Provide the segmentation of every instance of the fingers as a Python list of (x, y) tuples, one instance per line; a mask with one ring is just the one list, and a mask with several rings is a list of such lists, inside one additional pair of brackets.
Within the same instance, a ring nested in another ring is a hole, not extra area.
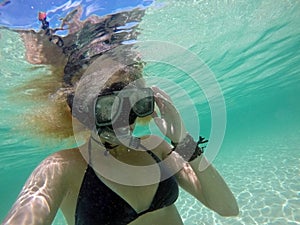
[(154, 96), (160, 96), (160, 98), (165, 98), (166, 100), (171, 102), (171, 99), (168, 94), (159, 88), (155, 86), (153, 86), (152, 89), (154, 93)]
[[(159, 109), (160, 115), (161, 118), (166, 120), (168, 124), (172, 123), (173, 125), (173, 123), (177, 124), (180, 119), (181, 122), (181, 118), (176, 108), (172, 102), (170, 97), (163, 91), (157, 87), (152, 87), (154, 94), (155, 101)], [(157, 113), (151, 117), (158, 117)]]
[(163, 133), (171, 140), (179, 140), (181, 136), (182, 130), (185, 131), (180, 114), (179, 113), (176, 108), (172, 102), (170, 97), (163, 91), (157, 87), (152, 87), (154, 94), (155, 101), (159, 109), (160, 115), (159, 117), (157, 112), (154, 112), (152, 116), (156, 124), (161, 131)]
[(166, 121), (160, 118), (156, 117), (155, 119), (154, 117), (154, 120), (156, 124), (163, 134), (165, 134), (167, 131), (167, 126)]
[(171, 98), (163, 91), (157, 87), (152, 87), (153, 93), (154, 91), (154, 95), (155, 101), (156, 103), (159, 108), (162, 115), (165, 113), (165, 110), (173, 110), (174, 108), (173, 104), (172, 103)]

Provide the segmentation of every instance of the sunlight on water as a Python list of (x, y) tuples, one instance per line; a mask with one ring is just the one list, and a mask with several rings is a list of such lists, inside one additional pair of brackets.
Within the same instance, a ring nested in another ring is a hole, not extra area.
[(188, 1), (174, 1), (162, 2), (162, 4), (147, 11), (141, 25), (143, 33), (138, 38), (148, 40), (156, 40), (167, 41), (178, 44), (195, 53), (210, 66), (222, 87), (225, 94), (231, 97), (230, 101), (237, 97), (248, 95), (255, 91), (263, 91), (271, 86), (282, 87), (294, 83), (296, 78), (299, 82), (299, 67), (296, 63), (300, 57), (300, 50), (297, 46), (300, 40), (299, 34), (300, 8), (299, 2), (281, 1), (276, 2), (270, 1), (254, 1), (250, 2), (232, 1)]

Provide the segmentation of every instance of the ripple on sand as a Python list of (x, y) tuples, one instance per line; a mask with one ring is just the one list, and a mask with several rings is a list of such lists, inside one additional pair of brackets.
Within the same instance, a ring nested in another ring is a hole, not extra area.
[[(300, 225), (300, 188), (299, 169), (298, 167), (300, 158), (298, 149), (286, 148), (274, 149), (274, 147), (264, 146), (257, 152), (246, 153), (239, 157), (237, 156), (231, 161), (223, 160), (214, 164), (221, 173), (230, 187), (237, 199), (240, 209), (240, 213), (238, 217), (228, 218), (224, 218), (209, 210), (193, 199), (189, 194), (182, 192), (181, 196), (178, 202), (178, 208), (184, 220), (184, 225), (202, 225), (215, 224), (219, 225), (262, 224), (273, 224), (279, 225), (283, 224)], [(259, 146), (254, 147), (259, 149)]]

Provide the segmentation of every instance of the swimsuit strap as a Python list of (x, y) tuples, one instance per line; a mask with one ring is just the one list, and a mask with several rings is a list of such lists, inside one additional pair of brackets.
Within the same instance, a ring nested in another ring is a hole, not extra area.
[(152, 152), (153, 151), (148, 150), (147, 153), (157, 162), (155, 163), (160, 163), (161, 161), (159, 157)]
[(89, 157), (88, 161), (88, 165), (91, 165), (91, 159), (92, 155), (91, 150), (92, 149), (91, 144), (91, 139), (90, 137), (88, 144), (88, 157)]

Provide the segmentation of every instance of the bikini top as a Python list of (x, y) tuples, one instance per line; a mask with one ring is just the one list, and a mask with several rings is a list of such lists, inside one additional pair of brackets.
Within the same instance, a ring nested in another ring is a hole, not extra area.
[[(102, 182), (97, 176), (91, 166), (88, 166), (83, 179), (78, 198), (75, 215), (75, 225), (125, 225), (133, 221), (142, 215), (173, 204), (177, 200), (179, 192), (177, 182), (173, 176), (160, 182), (150, 206), (148, 209), (139, 213), (121, 197)], [(152, 151), (147, 151), (158, 164), (161, 161)], [(166, 172), (166, 168), (159, 164), (161, 174)]]

